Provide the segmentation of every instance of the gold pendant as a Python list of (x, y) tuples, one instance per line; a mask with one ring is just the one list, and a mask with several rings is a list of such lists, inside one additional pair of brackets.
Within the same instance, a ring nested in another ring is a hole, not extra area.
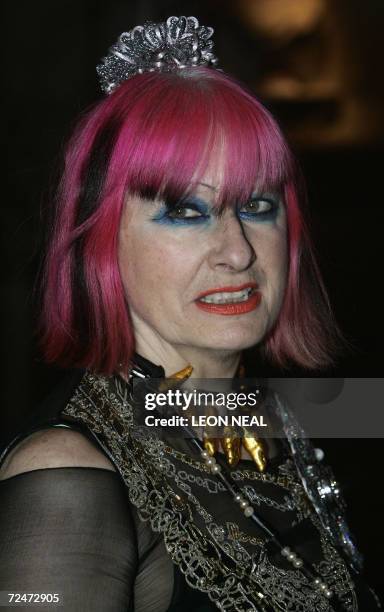
[[(229, 435), (219, 439), (206, 436), (204, 437), (203, 444), (210, 456), (214, 456), (219, 449), (220, 444), (226, 458), (227, 462), (230, 467), (235, 467), (238, 463), (241, 457), (241, 452), (242, 446), (246, 449), (260, 472), (264, 472), (267, 464), (265, 451), (263, 443), (247, 429), (243, 428), (244, 437), (240, 438), (235, 436)], [(193, 368), (190, 364), (180, 371), (176, 372), (167, 378), (160, 384), (159, 389), (161, 391), (175, 387), (183, 380), (185, 380), (191, 376)], [(243, 379), (245, 372), (242, 363), (239, 368), (239, 376)], [(231, 428), (227, 428), (230, 435), (232, 432)]]

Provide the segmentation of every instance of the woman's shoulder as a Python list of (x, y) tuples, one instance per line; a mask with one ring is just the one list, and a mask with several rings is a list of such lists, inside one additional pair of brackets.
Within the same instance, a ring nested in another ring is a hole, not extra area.
[(78, 431), (67, 427), (49, 427), (34, 432), (26, 437), (9, 452), (0, 468), (0, 480), (4, 480), (19, 474), (35, 470), (63, 467), (89, 467), (106, 469), (112, 471), (116, 471), (112, 463), (101, 450), (96, 447), (85, 435)]

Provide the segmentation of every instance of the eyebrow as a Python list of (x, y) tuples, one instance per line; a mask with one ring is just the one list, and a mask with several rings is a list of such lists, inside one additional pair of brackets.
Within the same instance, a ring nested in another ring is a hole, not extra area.
[(198, 182), (195, 184), (201, 185), (205, 187), (209, 188), (214, 191), (217, 191), (217, 188), (213, 186), (203, 182)]

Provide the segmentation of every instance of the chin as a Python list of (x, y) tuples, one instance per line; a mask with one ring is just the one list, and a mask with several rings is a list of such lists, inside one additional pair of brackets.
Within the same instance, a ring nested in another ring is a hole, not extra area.
[(249, 330), (228, 330), (224, 333), (222, 332), (214, 336), (213, 334), (207, 338), (210, 348), (219, 350), (234, 351), (240, 351), (251, 347), (262, 341), (266, 333), (264, 330), (259, 332), (255, 329)]

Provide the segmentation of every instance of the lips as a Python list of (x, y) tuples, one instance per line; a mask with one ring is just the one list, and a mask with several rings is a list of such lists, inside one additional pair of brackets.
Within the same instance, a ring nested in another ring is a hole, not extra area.
[[(257, 291), (258, 286), (257, 283), (251, 282), (235, 287), (231, 286), (216, 288), (208, 290), (200, 294), (198, 298), (195, 300), (196, 306), (200, 309), (213, 314), (228, 315), (235, 315), (244, 314), (252, 311), (259, 305), (262, 298), (261, 293)], [(228, 294), (233, 293), (238, 296), (238, 293), (246, 289), (250, 290), (248, 297), (244, 297), (232, 302), (224, 301), (220, 303), (202, 301), (202, 298), (216, 294), (227, 294), (222, 298), (226, 300), (229, 298)]]

